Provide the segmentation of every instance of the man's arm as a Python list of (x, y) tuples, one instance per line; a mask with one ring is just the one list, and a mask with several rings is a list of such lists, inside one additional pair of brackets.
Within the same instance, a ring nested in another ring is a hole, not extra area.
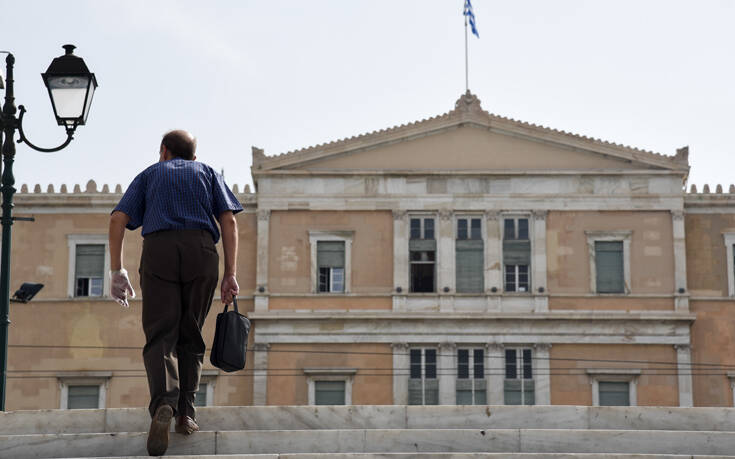
[(135, 293), (126, 272), (123, 268), (122, 263), (123, 240), (126, 226), (130, 219), (128, 215), (120, 211), (114, 211), (111, 215), (109, 229), (110, 269), (110, 293), (113, 299), (125, 307), (130, 307), (127, 300), (128, 296), (135, 297)]
[(109, 227), (109, 239), (110, 261), (110, 267), (113, 272), (122, 269), (122, 255), (124, 234), (126, 226), (130, 219), (128, 215), (120, 211), (114, 211), (111, 215)]
[(230, 303), (233, 297), (239, 293), (239, 287), (236, 280), (237, 268), (238, 232), (236, 219), (232, 211), (225, 211), (220, 214), (218, 219), (221, 227), (222, 239), (225, 262), (224, 263), (225, 268), (221, 286), (221, 299), (223, 303)]

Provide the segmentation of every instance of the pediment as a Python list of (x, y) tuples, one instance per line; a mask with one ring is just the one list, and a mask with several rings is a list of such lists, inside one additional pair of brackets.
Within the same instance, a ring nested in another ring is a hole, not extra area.
[(339, 173), (356, 171), (397, 172), (401, 171), (432, 172), (472, 171), (478, 172), (533, 171), (599, 171), (656, 170), (688, 172), (688, 149), (682, 149), (674, 156), (667, 156), (572, 134), (496, 116), (483, 111), (477, 98), (468, 93), (459, 98), (451, 112), (426, 120), (313, 147), (274, 157), (266, 157), (261, 150), (253, 148), (253, 174), (299, 171)]

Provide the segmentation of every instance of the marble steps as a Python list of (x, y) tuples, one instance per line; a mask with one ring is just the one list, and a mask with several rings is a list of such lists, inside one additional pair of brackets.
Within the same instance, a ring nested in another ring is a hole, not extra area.
[[(301, 453), (287, 454), (251, 454), (183, 456), (179, 455), (171, 456), (167, 455), (166, 459), (300, 459), (410, 459), (414, 458), (425, 459), (499, 459), (503, 458), (518, 459), (720, 459), (731, 458), (735, 456), (689, 455), (619, 454), (560, 453), (335, 453), (331, 454), (315, 453)], [(113, 459), (149, 459), (151, 456), (126, 456)], [(83, 459), (109, 459), (109, 458), (96, 457)], [(68, 459), (81, 459), (83, 458), (64, 458)]]
[[(199, 455), (316, 453), (322, 455), (341, 453), (534, 453), (567, 453), (689, 455), (735, 455), (735, 432), (641, 430), (542, 429), (332, 429), (328, 430), (287, 430), (203, 431), (191, 436), (172, 434), (168, 453), (172, 455)], [(146, 432), (116, 433), (37, 434), (0, 436), (0, 457), (17, 459), (46, 458), (145, 456)]]
[[(735, 432), (735, 409), (729, 408), (542, 406), (355, 406), (276, 406), (206, 407), (198, 409), (197, 419), (203, 429), (211, 431), (342, 429), (553, 429), (727, 431)], [(115, 408), (95, 410), (51, 410), (0, 412), (0, 435), (147, 432), (150, 419), (144, 408)]]

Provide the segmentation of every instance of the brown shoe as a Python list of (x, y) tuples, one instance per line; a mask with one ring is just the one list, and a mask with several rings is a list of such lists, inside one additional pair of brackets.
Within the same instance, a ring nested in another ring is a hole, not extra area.
[(147, 450), (150, 456), (162, 456), (167, 450), (169, 438), (170, 422), (173, 416), (173, 409), (168, 405), (163, 404), (157, 408), (151, 422), (147, 443)]
[(199, 427), (197, 423), (191, 417), (187, 416), (178, 416), (176, 419), (175, 431), (180, 434), (189, 435), (196, 431), (199, 431)]

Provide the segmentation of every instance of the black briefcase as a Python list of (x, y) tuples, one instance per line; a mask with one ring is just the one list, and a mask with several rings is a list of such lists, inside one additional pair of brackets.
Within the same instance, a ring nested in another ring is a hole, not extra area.
[(221, 369), (226, 372), (232, 372), (241, 370), (245, 367), (248, 336), (251, 324), (247, 318), (239, 313), (236, 300), (233, 296), (233, 302), (234, 310), (228, 311), (228, 304), (226, 304), (223, 312), (217, 315), (215, 334), (210, 356), (211, 363), (216, 367)]

